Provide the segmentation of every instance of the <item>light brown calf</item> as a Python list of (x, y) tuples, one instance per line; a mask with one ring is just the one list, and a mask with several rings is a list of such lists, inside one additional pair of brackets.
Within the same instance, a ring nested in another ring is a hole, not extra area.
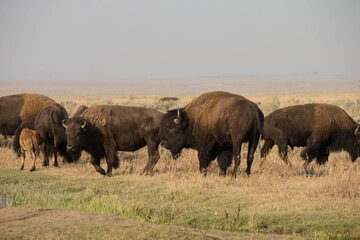
[(32, 169), (31, 167), (30, 171), (34, 171), (35, 169), (35, 165), (36, 157), (39, 155), (40, 151), (40, 146), (39, 148), (40, 141), (40, 137), (38, 133), (34, 130), (28, 129), (29, 128), (25, 128), (21, 131), (20, 136), (19, 142), (21, 149), (21, 153), (23, 157), (22, 165), (21, 166), (20, 170), (23, 170), (24, 166), (25, 156), (25, 151), (28, 151), (32, 156), (33, 160), (32, 165)]

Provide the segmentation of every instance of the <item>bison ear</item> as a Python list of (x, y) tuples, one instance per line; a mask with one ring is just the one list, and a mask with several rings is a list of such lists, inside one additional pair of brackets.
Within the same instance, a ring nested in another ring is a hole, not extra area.
[(179, 107), (177, 107), (177, 117), (174, 121), (176, 125), (177, 123), (177, 125), (181, 123), (182, 120)]
[(63, 119), (62, 121), (62, 125), (66, 130), (67, 126), (65, 122), (67, 121), (65, 120), (67, 119)]
[(82, 126), (81, 124), (81, 129), (85, 131), (87, 126), (87, 122), (85, 120)]

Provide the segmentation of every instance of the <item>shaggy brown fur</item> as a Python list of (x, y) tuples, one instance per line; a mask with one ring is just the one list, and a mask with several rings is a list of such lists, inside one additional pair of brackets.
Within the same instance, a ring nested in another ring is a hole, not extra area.
[(32, 129), (34, 129), (35, 120), (39, 112), (47, 106), (57, 104), (54, 100), (42, 95), (33, 93), (22, 93), (24, 94), (19, 94), (0, 97), (0, 134), (5, 135), (3, 136), (9, 135), (10, 136), (15, 135), (13, 146), (14, 151), (20, 156), (19, 136), (22, 129), (26, 127)]
[(81, 116), (87, 120), (89, 122), (95, 125), (101, 126), (104, 127), (107, 123), (109, 118), (111, 118), (111, 110), (103, 107), (104, 106), (98, 105), (100, 106), (96, 106), (92, 107), (82, 114)]
[(248, 161), (247, 173), (250, 174), (251, 165), (253, 160), (253, 155), (257, 146), (260, 134), (262, 130), (263, 114), (256, 104), (241, 96), (225, 92), (218, 91), (203, 94), (198, 97), (193, 99), (185, 108), (180, 110), (181, 122), (173, 123), (176, 118), (176, 110), (169, 111), (164, 117), (162, 121), (159, 134), (164, 146), (172, 152), (174, 159), (182, 148), (192, 148), (198, 150), (199, 157), (200, 171), (205, 174), (207, 168), (211, 161), (218, 157), (218, 161), (222, 175), (226, 174), (226, 169), (232, 163), (228, 156), (232, 156), (236, 159), (233, 174), (235, 178), (237, 170), (240, 163), (240, 153), (242, 142), (249, 142)]
[[(149, 158), (148, 162), (143, 173), (148, 174), (152, 173), (154, 167), (160, 157), (158, 150), (158, 146), (160, 142), (158, 134), (161, 119), (163, 114), (156, 110), (147, 108), (137, 107), (118, 106), (108, 105), (101, 105), (92, 107), (87, 110), (79, 117), (73, 117), (64, 123), (66, 129), (67, 141), (67, 148), (72, 153), (79, 154), (83, 149), (91, 154), (91, 162), (99, 173), (110, 176), (112, 173), (112, 168), (117, 168), (119, 165), (119, 160), (116, 151), (135, 151), (147, 145)], [(105, 157), (108, 165), (107, 173), (100, 165), (100, 159)]]
[(261, 156), (265, 157), (275, 143), (278, 147), (280, 156), (287, 164), (287, 146), (293, 147), (296, 146), (307, 146), (302, 152), (301, 157), (306, 160), (306, 164), (310, 163), (315, 158), (317, 158), (317, 164), (323, 164), (328, 161), (328, 156), (330, 152), (344, 150), (350, 154), (352, 161), (355, 161), (359, 155), (360, 143), (360, 136), (355, 136), (355, 130), (358, 125), (344, 110), (336, 106), (327, 104), (305, 104), (279, 109), (266, 116), (264, 126), (264, 135), (265, 143), (261, 150)]
[(35, 168), (35, 162), (38, 155), (39, 157), (40, 150), (40, 146), (39, 148), (40, 142), (40, 137), (38, 133), (34, 130), (28, 129), (29, 128), (24, 128), (21, 132), (19, 140), (21, 149), (21, 153), (23, 157), (22, 164), (20, 170), (23, 170), (24, 166), (25, 158), (25, 153), (26, 151), (31, 154), (33, 160), (32, 163), (32, 167), (29, 171), (33, 171), (37, 168)]

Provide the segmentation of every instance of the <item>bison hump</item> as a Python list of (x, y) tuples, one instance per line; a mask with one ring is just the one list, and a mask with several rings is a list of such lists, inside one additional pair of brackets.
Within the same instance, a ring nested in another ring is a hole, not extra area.
[(95, 106), (90, 108), (82, 114), (83, 115), (81, 116), (94, 125), (101, 126), (105, 127), (107, 123), (110, 115), (111, 115), (110, 110), (105, 109), (103, 106)]

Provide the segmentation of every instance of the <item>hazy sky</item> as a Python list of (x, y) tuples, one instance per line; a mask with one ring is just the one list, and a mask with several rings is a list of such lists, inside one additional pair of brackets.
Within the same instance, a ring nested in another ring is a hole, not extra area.
[(123, 1), (115, 0), (0, 0), (0, 80), (20, 80), (43, 79), (51, 80), (72, 79), (171, 78), (252, 75), (273, 75), (300, 74), (314, 72), (321, 74), (360, 74), (360, 1), (341, 0), (337, 1), (329, 0), (233, 0), (146, 0), (142, 1), (134, 0)]

